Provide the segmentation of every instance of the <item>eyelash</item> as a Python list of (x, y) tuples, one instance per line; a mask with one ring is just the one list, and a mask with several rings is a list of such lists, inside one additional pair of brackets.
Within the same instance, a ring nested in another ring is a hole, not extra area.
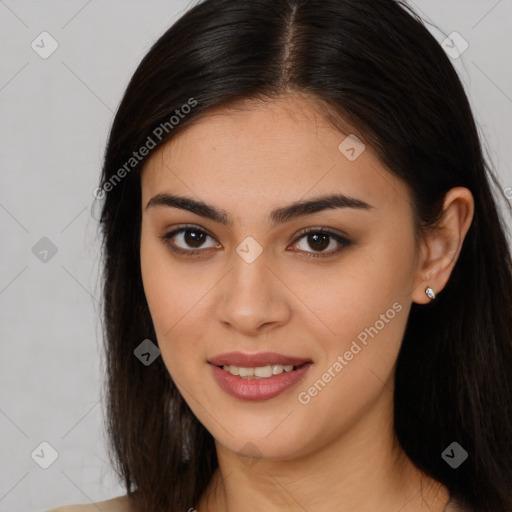
[[(307, 235), (312, 234), (320, 234), (327, 235), (340, 244), (340, 248), (328, 252), (318, 253), (306, 251), (296, 250), (296, 252), (302, 252), (306, 254), (308, 258), (326, 258), (337, 254), (352, 244), (352, 242), (346, 238), (338, 234), (326, 230), (322, 228), (307, 228), (300, 232), (292, 243), (296, 244)], [(185, 250), (172, 245), (169, 241), (177, 234), (188, 231), (192, 231), (212, 237), (212, 236), (202, 229), (192, 225), (184, 225), (162, 236), (159, 236), (167, 247), (173, 252), (188, 257), (196, 257), (213, 248), (209, 248), (205, 250), (198, 249), (194, 250)]]

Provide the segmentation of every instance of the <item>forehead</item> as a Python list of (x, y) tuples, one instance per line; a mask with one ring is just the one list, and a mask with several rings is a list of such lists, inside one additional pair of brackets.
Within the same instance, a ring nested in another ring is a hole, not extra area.
[[(397, 205), (409, 200), (405, 185), (382, 164), (370, 146), (355, 146), (353, 136), (348, 129), (341, 131), (326, 120), (319, 109), (319, 105), (301, 96), (294, 95), (267, 102), (247, 102), (232, 107), (215, 109), (188, 126), (154, 153), (144, 167), (142, 174), (143, 201), (164, 190), (206, 197), (228, 198), (243, 195), (245, 205), (255, 205), (267, 200), (273, 204), (299, 199), (306, 195), (337, 192), (355, 196), (371, 204), (387, 200)], [(354, 151), (346, 153), (347, 146), (354, 146)]]

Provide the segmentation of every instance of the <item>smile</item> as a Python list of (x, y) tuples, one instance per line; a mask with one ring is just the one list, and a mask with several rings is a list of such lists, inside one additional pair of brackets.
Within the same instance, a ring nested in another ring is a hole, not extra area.
[(235, 398), (246, 401), (254, 401), (267, 400), (278, 396), (298, 384), (313, 364), (312, 359), (296, 356), (287, 355), (274, 352), (259, 352), (255, 353), (239, 352), (229, 352), (214, 356), (206, 360), (213, 373), (214, 380), (223, 391)]
[(290, 372), (296, 369), (296, 367), (292, 365), (288, 365), (272, 364), (274, 365), (269, 365), (254, 367), (241, 367), (233, 365), (222, 365), (223, 370), (233, 375), (248, 379), (265, 379), (273, 376), (282, 374), (284, 372)]

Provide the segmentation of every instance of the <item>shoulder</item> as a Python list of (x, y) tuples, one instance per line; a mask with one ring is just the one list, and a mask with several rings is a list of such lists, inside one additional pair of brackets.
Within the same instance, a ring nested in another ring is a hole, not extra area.
[(46, 512), (98, 512), (99, 509), (102, 512), (131, 512), (128, 496), (124, 495), (111, 499), (100, 502), (85, 504), (67, 505), (45, 511)]
[(443, 512), (464, 512), (467, 510), (460, 504), (461, 503), (452, 497)]

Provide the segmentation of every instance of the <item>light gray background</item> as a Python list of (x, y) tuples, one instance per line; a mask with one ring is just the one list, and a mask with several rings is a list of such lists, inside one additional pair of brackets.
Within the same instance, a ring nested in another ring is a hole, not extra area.
[[(97, 185), (105, 142), (113, 116), (129, 78), (152, 43), (190, 5), (190, 1), (156, 0), (141, 2), (121, 0), (92, 0), (44, 1), (0, 0), (0, 31), (3, 43), (0, 64), (1, 173), (0, 194), (1, 261), (0, 272), (0, 511), (37, 512), (64, 504), (97, 502), (124, 493), (108, 467), (102, 427), (99, 307), (99, 247), (96, 221), (92, 216), (93, 190)], [(453, 61), (464, 82), (488, 149), (504, 188), (511, 198), (512, 192), (512, 98), (512, 72), (510, 62), (512, 43), (512, 0), (416, 0), (412, 3), (424, 18), (442, 29), (429, 28), (440, 42), (453, 31), (459, 32), (470, 45), (460, 58)], [(38, 466), (30, 456), (43, 440), (51, 444), (60, 456), (47, 470)], [(30, 46), (43, 30), (49, 32), (60, 46), (48, 59), (42, 59)], [(50, 238), (58, 252), (44, 264), (32, 253), (32, 248), (42, 237)]]

